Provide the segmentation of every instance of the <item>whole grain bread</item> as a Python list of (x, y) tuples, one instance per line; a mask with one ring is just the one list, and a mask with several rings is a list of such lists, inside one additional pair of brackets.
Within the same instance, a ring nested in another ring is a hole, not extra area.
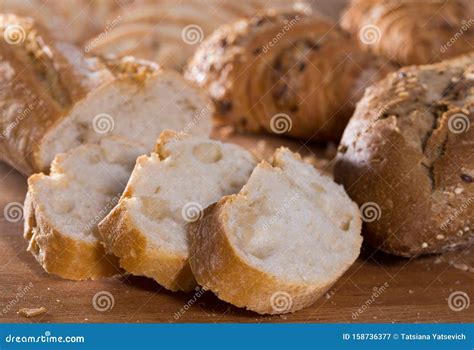
[(47, 171), (55, 155), (73, 148), (83, 143), (97, 143), (103, 136), (119, 135), (150, 149), (154, 144), (160, 132), (167, 128), (187, 131), (193, 134), (208, 135), (212, 126), (213, 105), (211, 100), (198, 88), (186, 81), (177, 72), (161, 70), (155, 63), (130, 58), (105, 60), (101, 58), (86, 56), (75, 46), (54, 40), (43, 28), (31, 19), (8, 15), (0, 15), (0, 85), (0, 158), (27, 175), (34, 172)]
[(208, 139), (170, 131), (162, 133), (153, 152), (148, 156), (139, 157), (123, 195), (117, 205), (99, 225), (100, 231), (107, 251), (118, 257), (121, 267), (130, 273), (150, 277), (168, 289), (175, 291), (180, 290), (188, 291), (195, 287), (195, 281), (190, 269), (188, 261), (189, 256), (186, 232), (187, 225), (200, 217), (204, 208), (220, 199), (224, 195), (237, 192), (246, 181), (256, 162), (252, 154), (237, 145), (225, 144)]
[(320, 174), (314, 167), (303, 162), (299, 156), (281, 147), (275, 153), (271, 164), (264, 161), (255, 168), (247, 183), (238, 194), (223, 197), (220, 201), (206, 209), (202, 219), (192, 224), (189, 229), (190, 261), (192, 271), (197, 281), (204, 289), (213, 291), (220, 299), (262, 314), (278, 314), (292, 312), (310, 305), (328, 290), (335, 281), (345, 272), (358, 256), (362, 241), (361, 232), (361, 222), (357, 205), (347, 196), (342, 187), (334, 183), (330, 178)]
[(370, 244), (386, 252), (408, 257), (439, 252), (471, 244), (474, 239), (474, 181), (474, 129), (471, 124), (474, 120), (474, 54), (431, 65), (406, 67), (388, 76), (382, 81), (367, 89), (345, 131), (340, 144), (335, 167), (335, 179), (344, 186), (349, 195), (360, 205), (365, 223), (364, 235)]
[(474, 23), (474, 6), (472, 1), (466, 0), (429, 1), (423, 0), (351, 0), (345, 12), (341, 18), (341, 26), (353, 34), (362, 47), (378, 55), (382, 55), (401, 65), (433, 63), (472, 51), (474, 44), (474, 31), (471, 27)]
[(28, 249), (47, 272), (69, 279), (79, 280), (117, 275), (121, 272), (115, 257), (107, 254), (99, 240), (97, 225), (114, 206), (118, 201), (134, 165), (136, 157), (145, 152), (139, 145), (116, 136), (103, 138), (99, 144), (86, 144), (56, 156), (51, 167), (51, 172), (48, 176), (42, 173), (32, 175), (28, 180), (28, 188), (24, 208), (25, 225), (24, 236), (29, 242)]
[(268, 11), (221, 27), (202, 43), (188, 65), (185, 76), (206, 89), (218, 106), (218, 113), (224, 122), (249, 131), (263, 131), (314, 140), (338, 140), (353, 111), (355, 102), (362, 96), (364, 88), (370, 83), (381, 78), (393, 68), (358, 48), (357, 44), (333, 22), (318, 15), (300, 11)]

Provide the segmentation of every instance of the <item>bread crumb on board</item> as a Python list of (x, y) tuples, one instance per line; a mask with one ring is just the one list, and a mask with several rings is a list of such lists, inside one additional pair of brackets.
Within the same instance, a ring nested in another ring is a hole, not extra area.
[(21, 316), (28, 318), (37, 316), (43, 314), (47, 312), (47, 309), (44, 307), (42, 306), (38, 308), (24, 308), (20, 309), (17, 313), (18, 314)]

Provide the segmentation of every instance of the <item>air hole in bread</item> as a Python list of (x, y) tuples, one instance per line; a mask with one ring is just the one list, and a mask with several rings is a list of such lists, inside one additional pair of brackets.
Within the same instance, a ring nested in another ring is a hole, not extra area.
[(193, 149), (193, 155), (200, 161), (207, 164), (211, 163), (215, 163), (219, 161), (222, 157), (222, 153), (221, 149), (219, 145), (214, 143), (203, 143), (196, 145)]

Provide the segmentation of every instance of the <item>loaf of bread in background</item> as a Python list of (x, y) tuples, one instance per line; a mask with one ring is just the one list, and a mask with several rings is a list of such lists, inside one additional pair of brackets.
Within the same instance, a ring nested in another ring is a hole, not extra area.
[(287, 10), (296, 7), (311, 9), (303, 0), (247, 0), (243, 1), (225, 0), (216, 1), (198, 0), (138, 0), (121, 8), (116, 12), (110, 15), (115, 24), (110, 26), (109, 30), (98, 36), (92, 37), (83, 46), (94, 54), (119, 56), (130, 55), (155, 61), (164, 67), (181, 70), (202, 40), (222, 24), (232, 22), (242, 17), (250, 16), (263, 9), (274, 8)]
[(340, 144), (335, 167), (335, 179), (344, 186), (350, 197), (360, 205), (365, 225), (365, 238), (372, 245), (388, 253), (409, 257), (440, 252), (472, 244), (474, 240), (474, 117), (474, 55), (471, 54), (432, 65), (406, 67), (367, 89), (345, 131)]
[(189, 231), (191, 269), (197, 281), (204, 289), (213, 291), (220, 299), (262, 314), (278, 314), (292, 312), (312, 304), (327, 291), (358, 257), (362, 240), (361, 233), (361, 222), (357, 205), (347, 196), (342, 187), (336, 184), (328, 177), (322, 175), (312, 166), (303, 162), (299, 156), (281, 147), (275, 153), (271, 164), (264, 161), (255, 168), (249, 180), (238, 194), (224, 197), (216, 204), (206, 209), (202, 219), (191, 224)]
[(467, 0), (429, 1), (425, 0), (351, 0), (345, 12), (341, 18), (341, 26), (353, 34), (359, 41), (362, 47), (378, 55), (382, 55), (401, 65), (422, 64), (432, 63), (472, 51), (474, 46), (474, 2)]
[(106, 255), (103, 245), (99, 241), (97, 225), (117, 203), (130, 175), (137, 157), (145, 152), (139, 145), (116, 136), (102, 138), (99, 144), (82, 145), (65, 153), (57, 155), (51, 166), (51, 172), (48, 176), (42, 173), (32, 175), (28, 180), (28, 188), (24, 208), (25, 225), (24, 236), (29, 242), (28, 249), (46, 271), (64, 278), (76, 280), (92, 279), (116, 275), (121, 271), (114, 256)]
[(112, 25), (109, 21), (111, 14), (117, 11), (120, 7), (121, 3), (125, 4), (134, 0), (44, 0), (43, 0), (2, 0), (0, 3), (0, 13), (11, 13), (19, 16), (30, 17), (34, 19), (41, 25), (50, 30), (53, 37), (59, 40), (79, 44), (103, 31), (108, 25)]
[(32, 20), (11, 15), (0, 15), (0, 86), (0, 160), (5, 161), (25, 174), (47, 170), (55, 155), (84, 143), (98, 142), (104, 135), (119, 135), (137, 143), (148, 149), (152, 148), (160, 132), (167, 128), (187, 131), (192, 134), (208, 135), (212, 127), (213, 103), (201, 90), (185, 80), (177, 72), (161, 70), (155, 63), (126, 57), (115, 61), (86, 56), (75, 46), (55, 40), (43, 29)]
[(223, 26), (203, 42), (189, 63), (184, 76), (206, 89), (218, 106), (218, 114), (223, 121), (252, 132), (261, 131), (314, 140), (338, 140), (353, 111), (355, 102), (361, 97), (366, 86), (384, 76), (394, 68), (358, 48), (357, 43), (328, 19), (298, 11), (282, 12), (270, 11)]
[(139, 157), (123, 195), (117, 205), (105, 219), (98, 225), (107, 251), (117, 256), (121, 267), (130, 273), (152, 278), (166, 288), (175, 291), (191, 291), (196, 283), (189, 266), (189, 254), (186, 230), (189, 223), (198, 220), (202, 215), (202, 210), (225, 195), (238, 192), (248, 178), (256, 163), (252, 154), (237, 145), (223, 143), (205, 138), (167, 131), (162, 133), (153, 152), (148, 156)]

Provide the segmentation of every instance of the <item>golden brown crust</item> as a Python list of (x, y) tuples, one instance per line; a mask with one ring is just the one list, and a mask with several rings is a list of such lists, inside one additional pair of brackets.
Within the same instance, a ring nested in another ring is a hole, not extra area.
[(367, 89), (342, 137), (335, 167), (335, 179), (344, 186), (350, 197), (362, 207), (368, 203), (378, 215), (367, 217), (364, 231), (365, 237), (370, 244), (386, 252), (407, 257), (439, 252), (471, 244), (474, 240), (474, 154), (471, 149), (474, 142), (473, 114), (474, 68), (474, 54), (432, 65), (407, 67), (388, 76), (382, 81)]
[[(294, 137), (338, 140), (353, 110), (353, 105), (360, 97), (366, 85), (384, 76), (391, 68), (359, 49), (350, 37), (327, 19), (296, 11), (286, 12), (269, 11), (265, 13), (221, 27), (203, 42), (191, 60), (185, 76), (205, 88), (220, 108), (219, 113), (225, 121), (245, 130), (281, 133)], [(280, 129), (275, 116), (282, 113), (287, 115), (286, 127)]]
[(227, 235), (225, 224), (227, 220), (225, 206), (230, 204), (237, 195), (225, 196), (218, 202), (205, 209), (202, 219), (190, 225), (188, 231), (188, 239), (190, 243), (190, 263), (192, 271), (197, 281), (203, 288), (213, 291), (219, 298), (236, 306), (246, 308), (261, 314), (275, 314), (293, 312), (312, 304), (330, 288), (332, 284), (298, 284), (290, 283), (280, 280), (275, 277), (248, 264), (234, 248)]
[(130, 273), (137, 275), (143, 275), (154, 279), (167, 289), (174, 291), (190, 291), (194, 288), (196, 284), (190, 268), (187, 257), (181, 257), (171, 253), (167, 253), (166, 250), (154, 247), (145, 235), (137, 229), (128, 212), (125, 204), (121, 201), (112, 211), (99, 225), (99, 229), (108, 252), (118, 257), (120, 266)]
[(25, 174), (46, 170), (39, 158), (39, 146), (44, 135), (56, 124), (65, 117), (72, 106), (87, 95), (89, 91), (113, 78), (104, 65), (94, 58), (84, 58), (78, 50), (72, 46), (54, 41), (44, 29), (35, 24), (33, 20), (12, 15), (0, 15), (0, 72), (0, 83), (2, 87), (0, 92), (1, 108), (0, 129), (2, 133), (0, 140), (0, 155), (2, 159)]
[(379, 55), (385, 56), (402, 65), (433, 63), (471, 51), (474, 44), (474, 32), (471, 27), (474, 23), (474, 7), (469, 0), (444, 0), (440, 1), (412, 0), (351, 0), (351, 1), (342, 17), (341, 26), (359, 38), (361, 46)]
[(29, 189), (25, 200), (24, 211), (25, 224), (24, 237), (30, 241), (28, 249), (35, 257), (46, 272), (57, 275), (61, 277), (74, 280), (95, 279), (102, 277), (108, 277), (116, 275), (122, 272), (119, 268), (115, 257), (106, 254), (104, 248), (99, 242), (95, 243), (91, 243), (79, 240), (75, 240), (63, 234), (54, 228), (51, 224), (51, 220), (46, 217), (46, 213), (36, 198), (37, 194), (34, 190), (35, 183), (43, 177), (43, 174), (35, 174), (28, 179)]
[[(26, 175), (42, 171), (47, 172), (49, 167), (47, 160), (41, 158), (42, 141), (66, 118), (77, 104), (82, 102), (89, 96), (112, 84), (141, 84), (145, 81), (152, 79), (163, 73), (156, 64), (127, 57), (120, 59), (105, 59), (84, 56), (82, 52), (71, 45), (56, 41), (42, 28), (32, 20), (11, 15), (0, 15), (0, 83), (3, 87), (0, 91), (0, 133), (0, 159), (8, 163)], [(4, 39), (12, 35), (8, 42)]]

